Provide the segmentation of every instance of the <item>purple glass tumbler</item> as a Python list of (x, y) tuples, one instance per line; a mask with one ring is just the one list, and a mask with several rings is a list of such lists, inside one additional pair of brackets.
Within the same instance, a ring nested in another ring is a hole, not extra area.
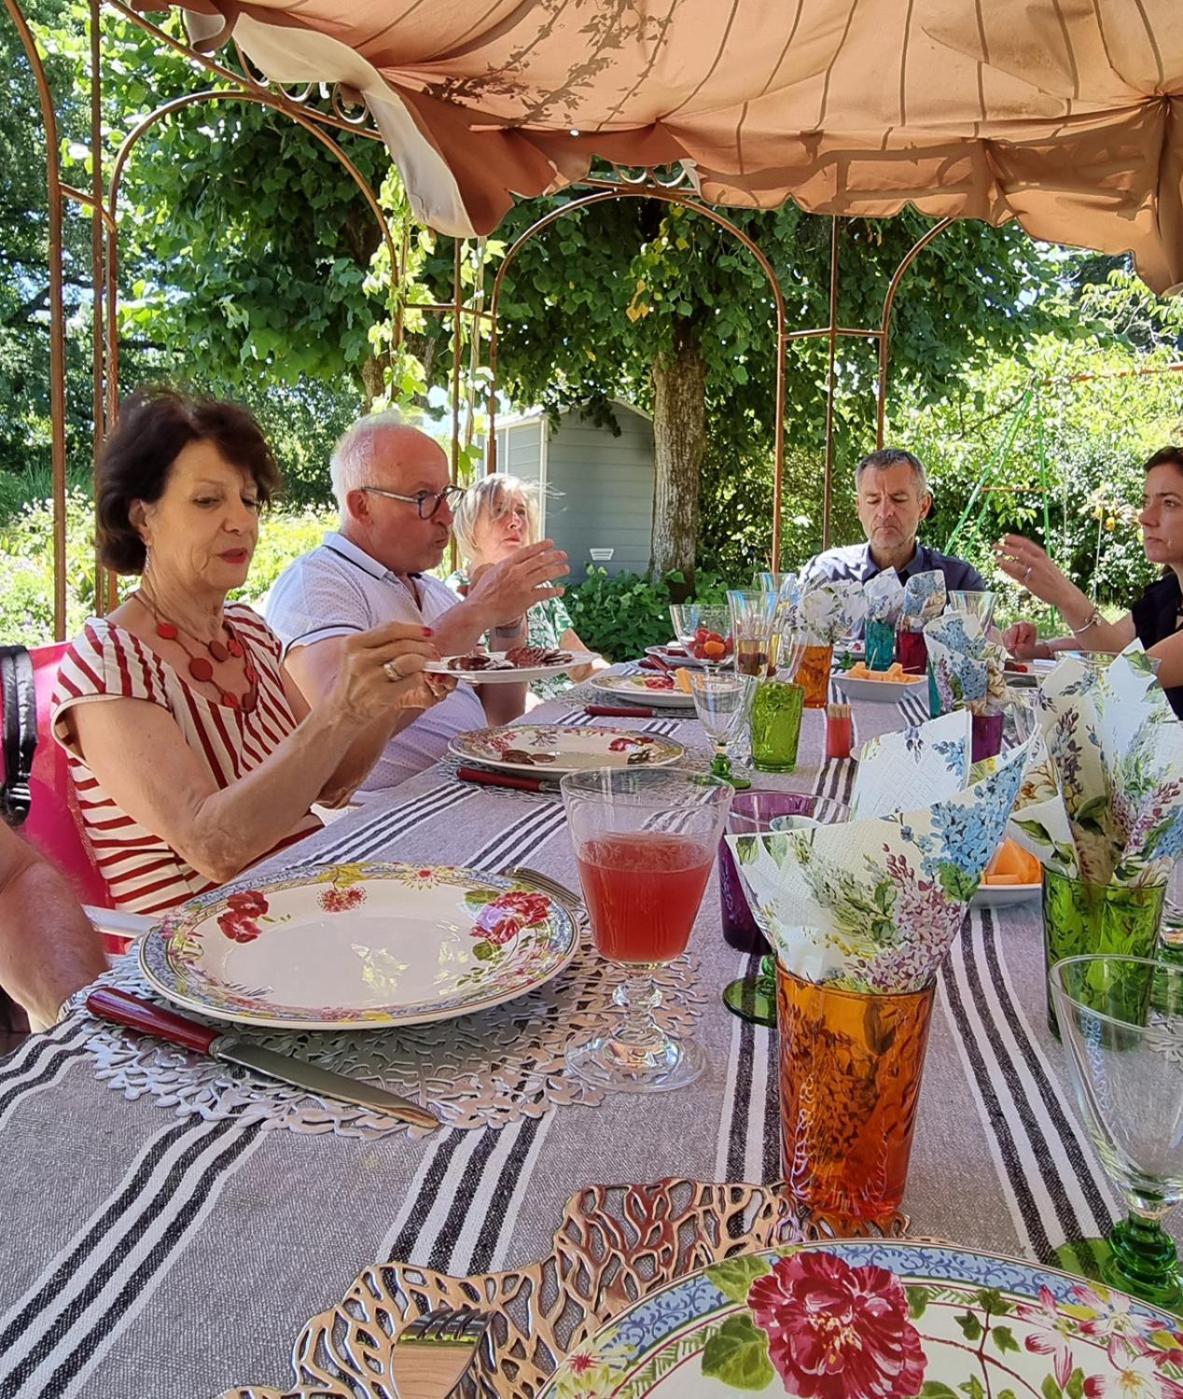
[[(727, 944), (741, 952), (763, 955), (770, 953), (770, 947), (753, 919), (742, 882), (729, 847), (723, 840), (719, 847), (719, 880), (723, 933)], [(768, 790), (750, 790), (736, 793), (732, 801), (727, 827), (729, 835), (754, 834), (769, 831), (772, 818), (789, 815), (813, 816), (820, 799), (812, 795)]]

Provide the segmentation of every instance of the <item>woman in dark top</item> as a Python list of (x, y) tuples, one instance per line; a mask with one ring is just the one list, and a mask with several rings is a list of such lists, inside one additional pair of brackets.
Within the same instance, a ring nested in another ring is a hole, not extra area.
[(1147, 559), (1166, 568), (1164, 576), (1147, 588), (1124, 617), (1107, 623), (1093, 603), (1061, 571), (1037, 544), (1020, 536), (1008, 535), (995, 546), (996, 560), (1002, 571), (1026, 587), (1029, 592), (1058, 609), (1073, 635), (1038, 643), (1034, 624), (1023, 620), (1005, 631), (1003, 640), (1009, 650), (1017, 659), (1047, 658), (1062, 650), (1118, 651), (1137, 638), (1150, 655), (1159, 659), (1158, 678), (1177, 716), (1183, 718), (1183, 467), (1183, 447), (1166, 447), (1152, 455), (1145, 465), (1143, 507), (1139, 517)]

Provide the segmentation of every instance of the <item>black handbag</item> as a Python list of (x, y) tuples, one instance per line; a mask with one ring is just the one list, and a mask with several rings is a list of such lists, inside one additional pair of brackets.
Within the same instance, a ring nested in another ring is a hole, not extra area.
[(3, 774), (0, 783), (0, 815), (10, 827), (22, 825), (29, 813), (31, 800), (30, 780), (37, 743), (37, 711), (33, 664), (28, 652), (22, 645), (0, 646), (0, 713), (2, 717), (2, 733), (0, 737), (3, 759)]

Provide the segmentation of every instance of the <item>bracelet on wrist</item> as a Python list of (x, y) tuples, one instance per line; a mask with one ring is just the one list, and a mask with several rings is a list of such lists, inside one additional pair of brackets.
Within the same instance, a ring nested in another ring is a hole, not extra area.
[(1069, 623), (1069, 629), (1073, 636), (1078, 636), (1096, 625), (1103, 620), (1098, 607), (1094, 606), (1091, 611), (1082, 623), (1078, 626), (1073, 626)]

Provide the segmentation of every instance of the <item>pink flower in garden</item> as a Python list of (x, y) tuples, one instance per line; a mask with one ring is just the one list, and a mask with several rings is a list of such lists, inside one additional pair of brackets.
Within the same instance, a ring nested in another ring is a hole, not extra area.
[(327, 912), (338, 913), (357, 907), (365, 901), (366, 895), (364, 888), (357, 886), (342, 888), (333, 886), (321, 892), (318, 901), (321, 907)]
[(754, 1281), (747, 1302), (756, 1322), (769, 1336), (770, 1357), (788, 1392), (806, 1399), (901, 1399), (920, 1393), (926, 1364), (919, 1333), (909, 1320), (906, 1295), (898, 1279), (886, 1269), (873, 1266), (854, 1268), (832, 1253), (810, 1250), (779, 1261), (769, 1274)]

